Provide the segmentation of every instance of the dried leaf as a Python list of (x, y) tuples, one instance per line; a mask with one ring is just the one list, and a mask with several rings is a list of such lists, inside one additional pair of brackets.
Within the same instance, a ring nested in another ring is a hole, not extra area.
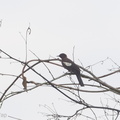
[(22, 84), (24, 88), (24, 90), (28, 91), (27, 90), (27, 80), (25, 76), (23, 76), (23, 80)]

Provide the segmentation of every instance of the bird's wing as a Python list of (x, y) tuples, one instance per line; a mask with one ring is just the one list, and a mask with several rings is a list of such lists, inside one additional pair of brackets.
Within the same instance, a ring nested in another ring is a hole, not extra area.
[(67, 58), (68, 59), (64, 59), (62, 62), (63, 66), (70, 71), (75, 73), (80, 71), (79, 67), (72, 61), (71, 60)]
[(68, 67), (72, 66), (72, 63), (68, 62), (63, 62), (64, 65)]

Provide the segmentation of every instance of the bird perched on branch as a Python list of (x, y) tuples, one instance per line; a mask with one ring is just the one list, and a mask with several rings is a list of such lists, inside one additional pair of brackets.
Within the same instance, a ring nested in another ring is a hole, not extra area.
[(63, 53), (62, 52), (59, 56), (62, 60), (62, 64), (64, 68), (68, 70), (70, 72), (74, 73), (77, 77), (78, 81), (81, 86), (84, 86), (84, 84), (81, 78), (80, 71), (79, 67), (71, 60), (68, 58), (67, 59), (67, 55)]

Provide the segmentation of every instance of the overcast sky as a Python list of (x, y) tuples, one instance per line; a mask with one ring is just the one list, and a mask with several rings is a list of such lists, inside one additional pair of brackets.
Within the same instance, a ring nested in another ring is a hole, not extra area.
[[(120, 58), (118, 55), (120, 52), (120, 0), (0, 0), (0, 19), (2, 22), (0, 29), (0, 48), (13, 56), (22, 60), (25, 60), (25, 43), (23, 37), (25, 38), (27, 28), (30, 27), (31, 29), (31, 33), (28, 37), (28, 49), (34, 52), (38, 56), (42, 59), (47, 59), (50, 55), (56, 57), (59, 53), (64, 52), (72, 59), (73, 46), (75, 49), (75, 61), (77, 62), (78, 59), (86, 66), (94, 63), (104, 59), (110, 57), (114, 60), (119, 64)], [(27, 107), (31, 104), (31, 107), (33, 107), (33, 112), (31, 109), (29, 117), (25, 111), (23, 114), (20, 114), (22, 108), (22, 111), (30, 109), (28, 108), (26, 109), (16, 105), (20, 99), (19, 105), (24, 101), (20, 95), (16, 97), (11, 99), (5, 102), (5, 106), (1, 112), (8, 114), (21, 118), (23, 120), (28, 120), (26, 119), (33, 120), (36, 116), (36, 120), (40, 118), (38, 105), (43, 102), (45, 105), (44, 101), (37, 101), (35, 105), (32, 105), (31, 100)], [(36, 58), (32, 53), (28, 52), (28, 59)], [(12, 110), (8, 109), (8, 105), (9, 107), (13, 106), (14, 110), (11, 108)], [(36, 91), (32, 96), (36, 97)], [(28, 93), (28, 99), (31, 95), (31, 93)], [(0, 68), (0, 72), (3, 70)], [(20, 108), (17, 110), (14, 109)], [(15, 103), (11, 102), (14, 101)]]

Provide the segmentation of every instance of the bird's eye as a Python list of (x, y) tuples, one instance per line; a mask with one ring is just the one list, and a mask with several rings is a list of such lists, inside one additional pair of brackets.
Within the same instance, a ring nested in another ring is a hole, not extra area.
[(66, 66), (71, 66), (73, 64), (68, 62), (64, 62), (62, 63)]

